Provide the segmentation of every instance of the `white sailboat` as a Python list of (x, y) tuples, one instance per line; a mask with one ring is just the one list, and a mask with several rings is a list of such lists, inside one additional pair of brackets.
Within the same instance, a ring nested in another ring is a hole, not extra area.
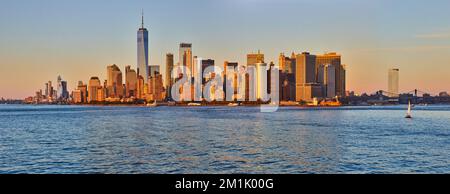
[(411, 104), (409, 100), (408, 106), (408, 110), (406, 115), (405, 118), (412, 118), (411, 111)]

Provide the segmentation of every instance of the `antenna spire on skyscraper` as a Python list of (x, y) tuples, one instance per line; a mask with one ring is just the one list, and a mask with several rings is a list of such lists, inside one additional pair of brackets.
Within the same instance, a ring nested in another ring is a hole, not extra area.
[(142, 19), (142, 25), (141, 23), (143, 29), (144, 27), (144, 12), (142, 8), (142, 13), (141, 18), (142, 16), (141, 21)]

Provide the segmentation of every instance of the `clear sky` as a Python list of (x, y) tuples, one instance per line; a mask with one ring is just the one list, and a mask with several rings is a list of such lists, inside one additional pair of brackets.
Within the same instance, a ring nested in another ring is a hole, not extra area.
[(308, 51), (317, 54), (332, 51), (342, 54), (342, 62), (347, 65), (347, 88), (354, 91), (371, 93), (379, 89), (387, 90), (387, 76), (389, 68), (400, 68), (400, 90), (404, 92), (417, 88), (435, 94), (441, 91), (450, 91), (450, 11), (450, 1), (446, 0), (423, 1), (419, 0), (234, 0), (94, 0), (2, 0), (0, 6), (0, 97), (11, 98), (21, 98), (33, 95), (36, 90), (44, 88), (44, 83), (51, 79), (55, 83), (58, 75), (68, 82), (71, 91), (79, 80), (86, 82), (92, 76), (99, 76), (102, 80), (106, 79), (106, 65), (117, 64), (124, 72), (124, 66), (128, 64), (136, 69), (136, 32), (140, 24), (141, 8), (145, 13), (145, 25), (149, 29), (150, 45), (150, 63), (164, 66), (165, 53), (172, 52), (177, 56), (179, 42), (193, 42), (193, 53), (199, 57), (216, 59), (216, 63), (223, 64), (224, 60), (235, 61), (244, 64), (246, 54), (260, 50), (265, 54), (267, 62), (273, 61), (277, 64), (280, 51), (286, 53)]

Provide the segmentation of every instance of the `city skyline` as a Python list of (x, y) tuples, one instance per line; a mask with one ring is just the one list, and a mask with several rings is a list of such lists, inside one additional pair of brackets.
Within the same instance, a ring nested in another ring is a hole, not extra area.
[[(193, 43), (194, 56), (213, 59), (219, 64), (228, 61), (236, 61), (240, 64), (245, 64), (246, 53), (255, 53), (260, 50), (264, 53), (267, 63), (273, 62), (278, 65), (278, 53), (300, 53), (306, 51), (319, 54), (329, 51), (337, 52), (343, 56), (343, 64), (347, 64), (347, 90), (370, 93), (380, 89), (387, 89), (386, 69), (401, 68), (400, 92), (408, 91), (417, 88), (436, 94), (450, 89), (445, 85), (450, 81), (446, 76), (449, 71), (446, 66), (449, 61), (450, 46), (441, 41), (450, 39), (445, 22), (436, 21), (436, 16), (445, 12), (430, 12), (432, 15), (415, 22), (431, 21), (427, 30), (420, 28), (415, 29), (414, 23), (404, 24), (414, 29), (409, 32), (414, 34), (401, 34), (403, 26), (397, 26), (388, 33), (383, 31), (378, 20), (384, 17), (370, 15), (398, 2), (369, 2), (345, 1), (341, 4), (327, 1), (320, 1), (316, 3), (299, 1), (282, 1), (287, 10), (303, 5), (313, 7), (324, 5), (326, 10), (333, 6), (348, 7), (365, 5), (371, 7), (367, 16), (374, 17), (361, 24), (359, 20), (346, 20), (350, 15), (339, 13), (337, 20), (329, 21), (324, 18), (315, 18), (314, 22), (300, 20), (301, 25), (289, 26), (289, 18), (279, 22), (273, 21), (281, 17), (270, 14), (254, 18), (247, 16), (256, 10), (240, 10), (249, 7), (253, 3), (257, 3), (263, 8), (281, 6), (273, 1), (209, 1), (193, 2), (171, 1), (165, 3), (154, 1), (148, 3), (140, 2), (124, 3), (114, 2), (100, 9), (97, 1), (86, 8), (78, 3), (76, 7), (70, 7), (70, 3), (64, 3), (49, 1), (43, 2), (47, 7), (32, 2), (24, 6), (9, 1), (2, 9), (0, 22), (4, 31), (0, 32), (1, 68), (0, 74), (1, 97), (10, 98), (25, 98), (51, 78), (61, 75), (66, 79), (69, 91), (75, 90), (77, 81), (88, 82), (90, 77), (98, 76), (102, 82), (107, 77), (104, 70), (106, 65), (117, 64), (122, 71), (127, 64), (136, 70), (136, 30), (140, 25), (140, 9), (145, 9), (146, 27), (151, 38), (149, 58), (149, 65), (159, 65), (164, 75), (166, 53), (177, 53), (178, 45), (183, 42)], [(179, 18), (181, 22), (176, 20), (180, 13), (169, 11), (183, 6), (198, 6), (212, 13), (208, 8), (218, 12), (211, 18), (204, 18), (196, 14), (186, 14), (186, 18)], [(427, 9), (417, 13), (416, 17), (429, 12), (433, 8), (438, 9), (449, 2), (435, 1)], [(234, 11), (237, 15), (246, 16), (242, 22), (235, 18), (225, 19), (235, 4), (242, 7)], [(405, 13), (386, 21), (386, 27), (396, 24), (411, 13)], [(27, 25), (32, 33), (20, 40), (18, 39)], [(337, 27), (348, 27), (356, 32), (350, 36)], [(84, 10), (92, 21), (88, 21), (76, 11)], [(421, 3), (416, 1), (409, 4), (410, 8), (417, 9)], [(110, 14), (120, 8), (125, 9), (116, 16)], [(244, 26), (250, 23), (259, 24), (253, 29)], [(165, 14), (174, 16), (166, 18), (156, 16)], [(423, 71), (435, 68), (443, 71)], [(38, 29), (33, 22), (40, 21)], [(106, 30), (103, 34), (97, 33), (100, 29)], [(13, 22), (7, 19), (13, 17), (17, 19)], [(21, 75), (19, 82), (15, 72)], [(320, 36), (310, 34), (316, 31)], [(50, 28), (46, 28), (53, 24), (58, 24)], [(325, 27), (334, 27), (330, 31)], [(214, 23), (211, 19), (218, 19)], [(291, 35), (300, 32), (297, 36)], [(358, 29), (366, 27), (370, 29)]]

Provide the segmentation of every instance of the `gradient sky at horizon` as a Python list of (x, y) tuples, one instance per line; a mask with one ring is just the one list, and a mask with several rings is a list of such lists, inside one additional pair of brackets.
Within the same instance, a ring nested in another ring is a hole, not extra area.
[(125, 64), (136, 68), (136, 31), (140, 24), (141, 8), (145, 13), (145, 25), (149, 29), (150, 45), (150, 63), (160, 65), (164, 70), (166, 52), (174, 53), (176, 62), (179, 42), (193, 42), (193, 52), (196, 56), (215, 59), (217, 64), (223, 64), (223, 60), (234, 61), (245, 64), (247, 53), (256, 52), (259, 48), (266, 56), (266, 61), (278, 63), (278, 56), (280, 52), (286, 53), (308, 51), (318, 55), (330, 50), (342, 54), (342, 62), (347, 65), (347, 89), (360, 93), (365, 92), (371, 93), (379, 89), (387, 90), (387, 76), (389, 68), (400, 68), (400, 91), (406, 92), (416, 88), (435, 94), (441, 91), (450, 91), (450, 2), (445, 0), (422, 1), (416, 0), (217, 0), (125, 0), (2, 0), (0, 7), (0, 97), (11, 98), (22, 98), (33, 95), (36, 90), (44, 88), (44, 83), (51, 79), (54, 83), (58, 74), (68, 81), (69, 90), (73, 89), (79, 80), (87, 82), (91, 76), (99, 76), (102, 80), (106, 79), (106, 65), (117, 64), (123, 72)]

